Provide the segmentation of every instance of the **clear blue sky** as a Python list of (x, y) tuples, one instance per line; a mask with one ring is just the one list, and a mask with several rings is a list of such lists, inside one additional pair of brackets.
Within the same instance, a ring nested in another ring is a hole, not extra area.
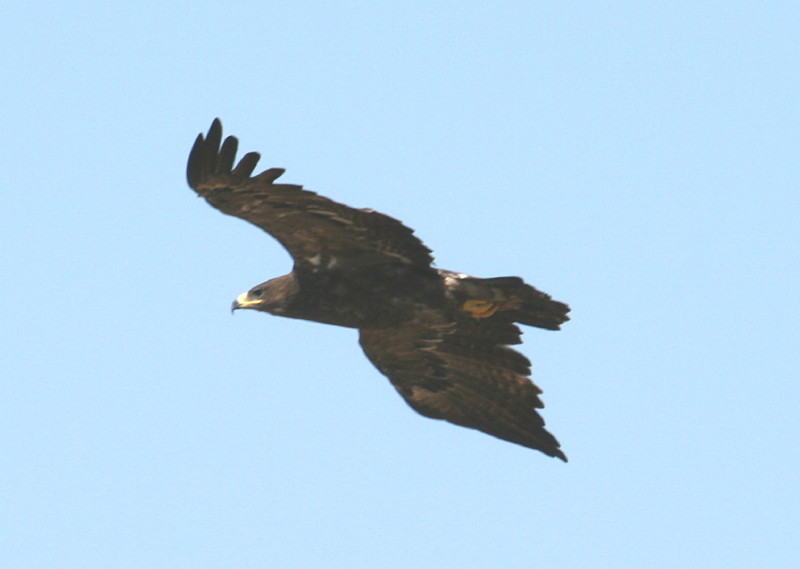
[[(800, 303), (800, 9), (796, 2), (292, 2), (16, 2), (0, 18), (2, 58), (2, 302), (0, 426), (0, 566), (23, 568), (179, 569), (184, 568), (706, 568), (799, 567)], [(290, 269), (290, 259), (270, 236), (210, 208), (186, 187), (183, 167), (194, 137), (216, 117), (268, 166), (286, 167), (286, 179), (353, 206), (377, 208), (408, 223), (435, 250), (438, 266), (482, 276), (518, 275), (573, 306), (573, 320), (559, 333), (528, 329), (524, 346), (547, 405), (543, 416), (571, 459), (569, 465), (491, 437), (416, 416), (361, 354), (354, 331), (248, 313), (228, 313), (236, 294)]]

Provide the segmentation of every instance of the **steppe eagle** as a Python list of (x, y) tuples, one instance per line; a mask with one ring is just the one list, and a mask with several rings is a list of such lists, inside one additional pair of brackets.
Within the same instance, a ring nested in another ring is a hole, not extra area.
[(351, 208), (292, 184), (275, 183), (285, 170), (275, 167), (253, 176), (260, 154), (251, 151), (235, 164), (238, 142), (232, 135), (223, 140), (221, 122), (215, 118), (206, 137), (198, 134), (187, 163), (187, 183), (216, 210), (251, 222), (277, 239), (289, 252), (294, 262), (293, 272), (258, 285), (236, 297), (232, 309), (248, 308), (282, 316), (359, 329), (363, 352), (413, 409), (425, 416), (472, 428), (566, 461), (566, 456), (536, 410), (544, 406), (539, 397), (541, 391), (530, 379), (530, 361), (509, 346), (522, 343), (517, 323), (556, 331), (567, 320), (568, 306), (533, 288), (518, 277), (478, 278), (433, 267), (431, 251), (400, 221), (370, 209)]

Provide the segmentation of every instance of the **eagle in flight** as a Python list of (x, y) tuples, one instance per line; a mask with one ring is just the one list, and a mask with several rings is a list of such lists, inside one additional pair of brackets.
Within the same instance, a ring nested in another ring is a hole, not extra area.
[(547, 429), (537, 409), (542, 408), (541, 391), (530, 379), (530, 360), (509, 346), (522, 343), (518, 323), (556, 331), (568, 318), (569, 307), (515, 277), (479, 278), (433, 267), (431, 251), (400, 221), (371, 209), (355, 209), (292, 184), (275, 183), (285, 170), (273, 167), (253, 176), (260, 154), (249, 152), (235, 165), (238, 140), (230, 135), (223, 142), (221, 122), (216, 118), (206, 136), (198, 135), (188, 159), (187, 177), (190, 187), (218, 211), (246, 220), (275, 237), (287, 250), (295, 262), (292, 272), (257, 285), (235, 299), (233, 309), (252, 309), (280, 316), (358, 329), (360, 344), (368, 359), (384, 374), (411, 407), (424, 416), (444, 420), (567, 460), (556, 439)]

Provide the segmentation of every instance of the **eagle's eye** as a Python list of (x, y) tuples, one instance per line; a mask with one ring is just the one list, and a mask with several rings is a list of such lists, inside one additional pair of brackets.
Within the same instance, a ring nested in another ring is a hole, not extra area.
[(263, 294), (263, 289), (259, 288), (258, 289), (254, 289), (252, 292), (253, 295), (257, 296), (261, 296), (262, 292)]

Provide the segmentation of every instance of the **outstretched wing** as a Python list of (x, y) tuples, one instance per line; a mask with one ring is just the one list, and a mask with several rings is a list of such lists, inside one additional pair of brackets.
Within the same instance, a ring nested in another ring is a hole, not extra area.
[(521, 343), (519, 328), (510, 321), (499, 316), (480, 320), (466, 317), (456, 322), (449, 321), (434, 309), (419, 312), (416, 318), (401, 327), (384, 329), (361, 329), (360, 343), (368, 358), (391, 382), (412, 408), (423, 415), (482, 431), (493, 436), (537, 450), (554, 457), (567, 460), (554, 436), (546, 430), (544, 421), (536, 410), (544, 406), (539, 397), (541, 391), (530, 379), (530, 361), (507, 345)]
[(273, 236), (289, 251), (297, 266), (305, 266), (310, 269), (346, 264), (367, 264), (397, 262), (427, 266), (433, 261), (430, 250), (400, 221), (368, 209), (355, 209), (318, 195), (297, 185), (274, 183), (284, 170), (276, 168), (251, 176), (261, 155), (255, 152), (247, 153), (234, 168), (238, 140), (230, 135), (222, 143), (222, 127), (219, 119), (214, 119), (207, 136), (198, 135), (190, 154), (187, 166), (188, 184), (212, 206), (224, 213), (249, 221)]

